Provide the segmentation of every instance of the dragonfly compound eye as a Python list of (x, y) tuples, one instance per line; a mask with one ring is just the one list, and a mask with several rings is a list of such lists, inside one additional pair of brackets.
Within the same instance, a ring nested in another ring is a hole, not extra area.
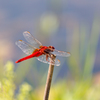
[(49, 46), (49, 48), (54, 49), (56, 49), (52, 46)]
[(51, 47), (52, 49), (56, 49), (52, 46)]

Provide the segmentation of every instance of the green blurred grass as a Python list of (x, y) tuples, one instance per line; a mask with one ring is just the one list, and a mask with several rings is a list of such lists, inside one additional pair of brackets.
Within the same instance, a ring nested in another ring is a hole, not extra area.
[[(59, 80), (58, 82), (52, 85), (50, 93), (50, 98), (48, 99), (53, 100), (100, 100), (100, 84), (93, 84), (93, 81), (87, 81), (89, 80), (82, 81), (84, 80), (80, 81), (64, 80)], [(23, 83), (19, 88), (19, 92), (17, 93), (15, 92), (16, 88), (14, 81), (15, 74), (13, 70), (14, 70), (14, 64), (10, 61), (3, 67), (5, 68), (4, 71), (4, 75), (0, 81), (0, 100), (41, 100), (43, 99), (44, 91), (44, 86), (38, 86), (38, 88), (34, 89), (33, 90), (32, 86), (27, 83)]]

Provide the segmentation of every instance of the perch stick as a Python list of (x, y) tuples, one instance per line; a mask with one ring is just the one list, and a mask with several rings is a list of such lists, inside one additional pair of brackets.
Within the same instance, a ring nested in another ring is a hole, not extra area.
[[(54, 67), (54, 65), (50, 64), (49, 67), (47, 79), (45, 89), (44, 95), (44, 99), (42, 100), (48, 100), (49, 96), (49, 93), (52, 79)], [(51, 55), (51, 60), (55, 61), (53, 60), (57, 57), (55, 55)]]

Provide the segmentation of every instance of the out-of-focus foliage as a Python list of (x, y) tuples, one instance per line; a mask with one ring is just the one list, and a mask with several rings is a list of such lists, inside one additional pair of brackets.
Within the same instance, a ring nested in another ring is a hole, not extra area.
[(19, 91), (19, 93), (17, 97), (17, 100), (30, 100), (30, 92), (28, 91), (31, 91), (31, 86), (26, 83), (24, 83), (21, 87)]
[(98, 16), (99, 15), (95, 15), (92, 26), (90, 35), (88, 32), (89, 28), (88, 24), (87, 26), (86, 23), (83, 24), (79, 26), (80, 25), (75, 25), (75, 27), (73, 31), (72, 43), (71, 48), (71, 55), (68, 62), (69, 64), (69, 68), (73, 77), (75, 78), (73, 79), (86, 79), (90, 80), (92, 77), (93, 65), (94, 67), (96, 53), (97, 45), (99, 40), (100, 30), (99, 25), (100, 27), (100, 20)]
[(4, 76), (1, 78), (0, 83), (0, 100), (13, 100), (14, 93), (15, 87), (13, 80), (14, 78), (14, 74), (13, 69), (14, 67), (12, 62), (8, 62), (4, 67)]
[[(51, 100), (100, 100), (100, 84), (93, 84), (93, 83), (92, 79), (91, 81), (77, 81), (77, 82), (70, 80), (65, 81), (63, 80), (59, 80), (58, 82), (53, 85), (52, 85), (49, 98)], [(28, 84), (29, 83), (24, 83), (20, 86), (19, 91), (17, 94), (15, 91), (16, 90), (15, 87), (14, 78), (16, 73), (14, 73), (13, 68), (14, 70), (14, 66), (13, 63), (9, 61), (4, 67), (4, 74), (0, 81), (0, 100), (42, 100), (43, 98), (45, 87), (43, 86), (39, 87), (35, 89), (31, 88), (33, 87)]]
[(53, 33), (54, 34), (57, 29), (59, 25), (59, 20), (58, 20), (56, 15), (54, 14), (49, 14), (51, 13), (47, 14), (46, 14), (41, 17), (40, 22), (40, 28), (42, 32), (46, 35), (52, 34)]

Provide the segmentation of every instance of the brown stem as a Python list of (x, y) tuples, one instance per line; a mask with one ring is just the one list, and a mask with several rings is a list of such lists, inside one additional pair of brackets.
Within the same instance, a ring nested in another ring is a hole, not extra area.
[[(43, 100), (48, 100), (49, 96), (49, 93), (52, 79), (54, 67), (54, 65), (50, 64), (49, 67), (47, 79), (46, 85), (45, 89), (44, 98)], [(51, 62), (53, 60), (54, 62), (54, 60), (56, 57), (57, 56), (51, 55)]]

